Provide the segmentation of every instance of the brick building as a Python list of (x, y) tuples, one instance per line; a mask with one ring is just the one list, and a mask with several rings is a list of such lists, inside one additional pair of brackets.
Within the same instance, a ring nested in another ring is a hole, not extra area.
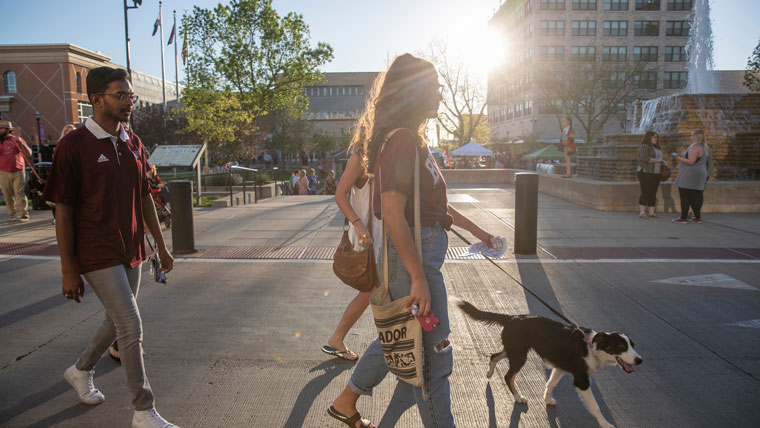
[[(33, 144), (37, 141), (37, 122), (34, 113), (39, 112), (40, 133), (43, 140), (56, 141), (63, 126), (68, 123), (79, 123), (92, 114), (92, 107), (87, 97), (86, 76), (89, 70), (102, 66), (123, 67), (110, 63), (111, 57), (70, 44), (32, 44), (28, 45), (0, 45), (0, 114), (4, 120), (10, 120), (21, 129), (22, 137)], [(133, 70), (132, 79), (134, 91), (140, 98), (137, 105), (142, 106), (162, 103), (161, 79)], [(166, 80), (167, 102), (176, 100), (175, 83)], [(180, 85), (180, 93), (184, 87)]]

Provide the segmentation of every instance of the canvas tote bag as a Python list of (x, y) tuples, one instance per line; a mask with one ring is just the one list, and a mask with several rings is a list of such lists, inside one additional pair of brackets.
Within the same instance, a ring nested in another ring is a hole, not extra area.
[[(382, 224), (382, 269), (380, 285), (370, 298), (370, 303), (383, 352), (386, 364), (389, 370), (400, 379), (412, 385), (422, 389), (423, 398), (427, 401), (428, 395), (424, 387), (423, 372), (422, 327), (418, 320), (406, 308), (409, 300), (409, 296), (392, 301), (388, 287), (388, 244), (384, 218)], [(415, 149), (414, 191), (414, 240), (418, 254), (422, 260), (420, 221), (419, 168), (419, 152)], [(390, 136), (398, 130), (394, 130), (386, 138), (386, 143)]]

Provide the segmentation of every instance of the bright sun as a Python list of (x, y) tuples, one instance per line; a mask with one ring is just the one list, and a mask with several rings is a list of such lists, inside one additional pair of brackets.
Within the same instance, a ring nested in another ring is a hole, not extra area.
[(471, 28), (465, 31), (458, 31), (448, 36), (449, 48), (449, 54), (452, 59), (458, 59), (462, 61), (468, 69), (477, 75), (486, 76), (489, 71), (499, 66), (507, 59), (508, 47), (505, 42), (503, 36), (496, 30), (483, 26)]

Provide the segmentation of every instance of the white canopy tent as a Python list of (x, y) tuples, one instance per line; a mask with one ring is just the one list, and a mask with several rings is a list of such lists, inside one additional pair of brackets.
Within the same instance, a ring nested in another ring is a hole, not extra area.
[(459, 156), (482, 157), (489, 157), (493, 155), (493, 152), (490, 150), (482, 147), (473, 141), (471, 141), (463, 146), (451, 152), (451, 156)]

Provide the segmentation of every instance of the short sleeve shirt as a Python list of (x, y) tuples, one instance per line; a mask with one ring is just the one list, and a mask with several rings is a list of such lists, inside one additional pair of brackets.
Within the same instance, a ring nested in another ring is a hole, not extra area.
[(373, 203), (374, 210), (376, 217), (381, 218), (381, 193), (388, 190), (395, 190), (407, 195), (407, 202), (405, 208), (405, 216), (409, 225), (414, 226), (414, 206), (413, 202), (415, 149), (419, 154), (420, 188), (420, 218), (422, 226), (429, 226), (439, 222), (447, 231), (453, 222), (453, 218), (448, 213), (448, 205), (446, 191), (446, 184), (439, 168), (429, 149), (419, 144), (419, 137), (407, 129), (401, 129), (393, 134), (376, 160), (374, 175), (374, 181), (375, 189)]
[(24, 160), (22, 152), (19, 149), (19, 147), (24, 147), (28, 149), (28, 146), (22, 138), (15, 137), (9, 134), (0, 145), (0, 171), (11, 172), (20, 171), (24, 169)]
[(69, 133), (58, 143), (48, 180), (43, 195), (45, 200), (73, 206), (74, 246), (75, 258), (82, 274), (123, 264), (130, 268), (136, 267), (145, 259), (144, 228), (142, 210), (142, 197), (151, 193), (147, 178), (146, 154), (140, 139), (133, 133), (122, 130), (120, 137), (114, 138), (107, 133), (90, 117), (86, 125)]

